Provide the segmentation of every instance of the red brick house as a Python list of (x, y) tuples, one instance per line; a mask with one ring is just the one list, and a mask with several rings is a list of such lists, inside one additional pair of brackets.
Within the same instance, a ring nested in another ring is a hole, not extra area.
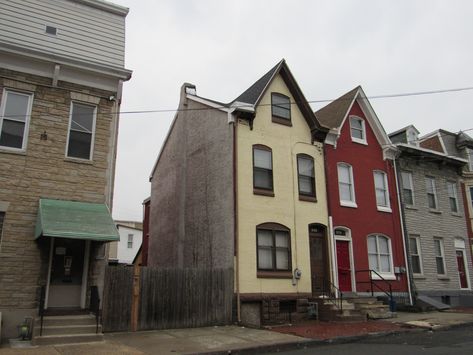
[(371, 291), (371, 280), (373, 280), (374, 291), (381, 294), (391, 286), (394, 296), (402, 296), (410, 303), (407, 267), (402, 226), (399, 205), (394, 161), (396, 154), (396, 149), (390, 141), (360, 85), (316, 112), (316, 116), (330, 131), (325, 141), (325, 152), (328, 196), (333, 248), (334, 252), (332, 269), (334, 282), (343, 293), (364, 294)]

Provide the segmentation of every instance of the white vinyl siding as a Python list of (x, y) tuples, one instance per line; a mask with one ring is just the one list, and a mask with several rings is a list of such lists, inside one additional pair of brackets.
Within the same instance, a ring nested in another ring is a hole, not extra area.
[(357, 207), (356, 204), (355, 198), (354, 183), (352, 167), (345, 163), (340, 163), (337, 165), (338, 175), (339, 193), (341, 205), (351, 207)]
[[(61, 0), (0, 0), (0, 42), (4, 41), (8, 43), (35, 50), (64, 57), (119, 67), (124, 67), (125, 31), (125, 16), (108, 12), (76, 2)], [(57, 35), (46, 34), (46, 26), (56, 27)]]
[(0, 113), (0, 148), (3, 148), (15, 150), (25, 150), (26, 146), (32, 105), (32, 94), (28, 94), (5, 89), (3, 92)]
[(389, 193), (387, 180), (387, 176), (384, 172), (380, 171), (373, 171), (374, 178), (375, 190), (377, 209), (383, 211), (391, 211), (389, 197)]

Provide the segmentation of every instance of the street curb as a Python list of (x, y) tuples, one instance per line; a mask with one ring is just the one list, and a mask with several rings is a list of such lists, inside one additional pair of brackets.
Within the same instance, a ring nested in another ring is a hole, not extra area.
[(278, 352), (302, 349), (325, 345), (351, 343), (360, 341), (365, 339), (407, 333), (418, 333), (432, 331), (447, 330), (465, 326), (469, 326), (473, 325), (473, 321), (467, 322), (442, 326), (434, 328), (424, 328), (412, 326), (408, 328), (396, 330), (362, 334), (363, 335), (347, 336), (343, 336), (327, 339), (309, 339), (266, 345), (267, 344), (250, 347), (246, 347), (224, 350), (192, 353), (198, 355), (222, 355), (235, 354), (244, 355), (249, 354)]

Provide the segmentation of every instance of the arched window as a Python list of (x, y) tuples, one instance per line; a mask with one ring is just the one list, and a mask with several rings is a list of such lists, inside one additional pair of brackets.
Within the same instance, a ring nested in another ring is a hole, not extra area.
[(393, 275), (392, 255), (391, 246), (391, 242), (389, 238), (385, 236), (376, 234), (368, 236), (368, 248), (369, 268), (377, 272), (382, 276), (387, 274), (389, 275)]
[(290, 230), (285, 226), (275, 223), (265, 223), (258, 225), (256, 228), (257, 244), (257, 269), (263, 271), (291, 271), (291, 249)]

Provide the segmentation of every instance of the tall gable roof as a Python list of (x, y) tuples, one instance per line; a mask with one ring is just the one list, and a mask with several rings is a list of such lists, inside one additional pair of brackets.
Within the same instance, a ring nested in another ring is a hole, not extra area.
[(324, 107), (315, 112), (317, 119), (325, 126), (331, 128), (337, 128), (341, 125), (357, 94), (358, 90), (361, 86), (357, 86), (357, 87), (348, 92)]

